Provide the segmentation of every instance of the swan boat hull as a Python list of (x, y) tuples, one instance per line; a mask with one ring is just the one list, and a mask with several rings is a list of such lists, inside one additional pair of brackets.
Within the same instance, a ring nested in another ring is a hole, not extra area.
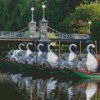
[(69, 68), (68, 69), (69, 71), (73, 73), (73, 74), (82, 78), (89, 78), (96, 79), (100, 79), (100, 73), (87, 72), (85, 72), (73, 69)]
[(59, 77), (59, 75), (65, 77), (63, 78), (68, 77), (72, 77), (72, 75), (68, 70), (64, 69), (56, 68), (52, 68), (40, 66), (33, 65), (23, 64), (15, 62), (12, 62), (7, 59), (5, 59), (2, 57), (0, 57), (0, 71), (2, 72), (6, 72), (19, 73), (28, 72), (29, 75), (30, 73), (35, 75), (38, 74), (36, 75), (40, 74), (43, 75), (41, 74), (48, 75), (52, 75), (56, 77)]

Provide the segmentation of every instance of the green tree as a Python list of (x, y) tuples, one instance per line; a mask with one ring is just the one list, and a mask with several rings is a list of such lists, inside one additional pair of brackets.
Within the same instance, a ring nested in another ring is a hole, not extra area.
[[(65, 25), (64, 27), (60, 25), (63, 20), (67, 17), (69, 17), (70, 13), (73, 13), (76, 7), (80, 5), (80, 3), (84, 3), (84, 1), (88, 1), (86, 0), (79, 0), (81, 1), (77, 0), (14, 0), (16, 1), (8, 0), (4, 0), (0, 1), (0, 30), (8, 31), (9, 30), (13, 31), (17, 31), (22, 29), (28, 26), (28, 22), (32, 21), (31, 20), (31, 7), (34, 7), (35, 8), (34, 12), (33, 16), (34, 14), (34, 21), (38, 22), (37, 23), (38, 26), (39, 24), (39, 20), (43, 19), (42, 18), (42, 14), (43, 12), (42, 5), (45, 4), (46, 6), (45, 13), (45, 17), (49, 22), (49, 26), (50, 26), (55, 29), (59, 31), (63, 30), (62, 29), (66, 30)], [(93, 0), (88, 0), (89, 1), (95, 1)], [(74, 30), (76, 31), (75, 28)]]
[(94, 37), (96, 37), (94, 38), (100, 41), (100, 37), (99, 39), (100, 33), (100, 19), (93, 21), (91, 25), (91, 30), (93, 34), (91, 35)]
[[(65, 18), (63, 22), (61, 24), (63, 28), (64, 31), (72, 33), (72, 32), (77, 33), (88, 33), (89, 31), (88, 30), (89, 28), (88, 21), (92, 20), (90, 21), (92, 21), (91, 28), (91, 33), (95, 34), (95, 30), (94, 32), (96, 25), (93, 23), (97, 23), (97, 25), (100, 25), (99, 23), (100, 17), (100, 4), (92, 3), (90, 4), (82, 4), (79, 6), (77, 6), (74, 13), (70, 14), (70, 16)], [(98, 30), (97, 34), (99, 32)]]

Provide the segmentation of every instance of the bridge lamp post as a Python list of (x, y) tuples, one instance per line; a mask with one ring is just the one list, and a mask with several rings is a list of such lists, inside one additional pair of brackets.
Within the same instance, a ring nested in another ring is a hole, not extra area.
[(89, 35), (90, 33), (90, 26), (92, 22), (90, 21), (88, 22), (89, 26)]
[(42, 5), (43, 11), (43, 19), (41, 20), (45, 20), (44, 13), (44, 11), (46, 7), (45, 5)]
[(33, 15), (34, 7), (31, 8), (32, 12), (32, 18), (31, 22), (34, 22), (33, 17)]

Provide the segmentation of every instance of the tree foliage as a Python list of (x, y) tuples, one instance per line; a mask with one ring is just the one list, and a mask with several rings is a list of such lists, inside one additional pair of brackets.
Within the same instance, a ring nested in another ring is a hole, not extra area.
[(18, 0), (14, 1), (10, 0), (2, 0), (4, 1), (0, 1), (0, 30), (8, 31), (12, 30), (10, 31), (16, 31), (24, 28), (28, 26), (28, 22), (31, 21), (31, 7), (33, 6), (35, 9), (33, 15), (34, 15), (34, 19), (37, 23), (37, 25), (40, 23), (38, 23), (42, 18), (42, 11), (43, 13), (42, 6), (44, 4), (46, 4), (45, 14), (46, 18), (49, 22), (49, 25), (54, 28), (57, 29), (59, 29), (59, 25), (58, 25), (65, 17), (69, 15), (69, 13), (74, 11), (75, 7), (80, 4), (83, 0), (79, 0), (81, 1), (77, 3), (78, 0), (73, 0), (75, 1), (71, 0)]
[(75, 8), (75, 12), (70, 14), (70, 16), (65, 18), (62, 22), (61, 25), (63, 27), (62, 30), (63, 30), (70, 33), (89, 33), (89, 28), (88, 21), (91, 21), (92, 22), (91, 27), (91, 33), (95, 34), (96, 33), (100, 33), (100, 27), (99, 29), (100, 25), (100, 4), (92, 3), (88, 4), (80, 4), (82, 5), (78, 6)]
[[(39, 24), (39, 20), (43, 19), (42, 18), (42, 11), (43, 13), (42, 5), (44, 4), (46, 5), (45, 14), (45, 20), (46, 18), (49, 22), (49, 26), (50, 26), (55, 29), (59, 31), (74, 32), (78, 32), (80, 33), (85, 31), (83, 30), (87, 30), (88, 26), (86, 23), (88, 19), (93, 19), (94, 17), (91, 17), (92, 12), (90, 15), (88, 15), (87, 11), (92, 8), (89, 8), (85, 7), (84, 8), (82, 4), (81, 7), (83, 7), (83, 10), (84, 11), (84, 9), (88, 9), (85, 11), (87, 12), (79, 12), (82, 10), (79, 5), (82, 3), (83, 4), (88, 4), (93, 1), (96, 1), (94, 0), (14, 0), (16, 1), (8, 0), (4, 0), (0, 1), (0, 30), (3, 31), (17, 31), (22, 29), (28, 26), (28, 22), (30, 22), (32, 17), (31, 7), (34, 7), (35, 9), (33, 14), (34, 18), (33, 18), (37, 23), (38, 26)], [(96, 20), (97, 19), (95, 14), (95, 18), (94, 20)], [(93, 12), (95, 12), (93, 8), (92, 11)], [(87, 18), (86, 16), (87, 16), (91, 16)], [(85, 13), (84, 17), (83, 14), (83, 13)], [(79, 30), (78, 27), (81, 27)], [(76, 7), (76, 11), (75, 9)], [(79, 17), (79, 21), (78, 19)], [(80, 7), (77, 7), (78, 6)], [(98, 11), (99, 13), (99, 10)]]

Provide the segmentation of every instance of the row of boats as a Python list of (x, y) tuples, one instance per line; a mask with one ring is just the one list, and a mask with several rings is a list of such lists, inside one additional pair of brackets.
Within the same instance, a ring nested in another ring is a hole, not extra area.
[(53, 67), (58, 68), (60, 67), (61, 69), (68, 68), (72, 68), (85, 71), (93, 72), (97, 72), (98, 64), (98, 62), (96, 58), (89, 50), (90, 47), (95, 48), (95, 45), (93, 44), (89, 44), (87, 47), (87, 54), (81, 54), (77, 55), (76, 53), (71, 50), (71, 48), (74, 46), (77, 50), (77, 45), (75, 44), (71, 44), (69, 47), (69, 49), (70, 53), (64, 53), (59, 56), (50, 50), (50, 46), (55, 46), (54, 44), (50, 43), (48, 46), (48, 52), (43, 52), (39, 49), (41, 45), (42, 46), (45, 46), (42, 43), (38, 44), (37, 48), (38, 52), (33, 52), (29, 49), (29, 45), (30, 45), (34, 46), (33, 45), (30, 41), (27, 45), (27, 50), (23, 50), (21, 49), (21, 45), (24, 46), (26, 46), (22, 43), (19, 44), (19, 49), (15, 50), (14, 49), (9, 51), (7, 55), (5, 56), (10, 59), (9, 60), (18, 62), (19, 63), (26, 64), (26, 63), (30, 65), (37, 64), (44, 66), (44, 65), (48, 67)]

